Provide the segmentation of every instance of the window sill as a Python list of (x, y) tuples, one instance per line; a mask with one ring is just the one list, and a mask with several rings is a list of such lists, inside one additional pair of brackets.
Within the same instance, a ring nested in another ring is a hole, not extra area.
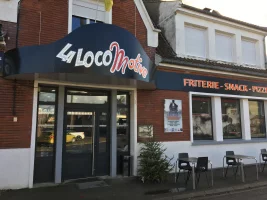
[(232, 144), (236, 144), (253, 143), (264, 143), (266, 142), (267, 144), (267, 138), (258, 138), (260, 139), (255, 138), (255, 139), (248, 140), (238, 139), (234, 140), (236, 139), (232, 139), (221, 141), (194, 141), (192, 144), (192, 146), (211, 145), (219, 145)]

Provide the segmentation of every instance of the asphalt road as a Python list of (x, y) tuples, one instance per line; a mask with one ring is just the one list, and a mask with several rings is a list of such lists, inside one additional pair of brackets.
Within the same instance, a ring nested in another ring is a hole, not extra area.
[(246, 191), (233, 193), (229, 194), (225, 194), (217, 196), (205, 197), (198, 198), (194, 198), (194, 200), (230, 200), (266, 200), (267, 198), (267, 187), (263, 187), (263, 188), (254, 189)]

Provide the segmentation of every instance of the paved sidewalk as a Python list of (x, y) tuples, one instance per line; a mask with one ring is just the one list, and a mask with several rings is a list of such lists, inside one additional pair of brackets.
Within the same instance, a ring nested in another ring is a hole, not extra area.
[[(1, 200), (19, 200), (23, 199), (32, 200), (56, 200), (60, 199), (71, 200), (83, 199), (98, 200), (125, 200), (123, 199), (134, 200), (138, 199), (143, 200), (173, 200), (186, 199), (204, 196), (210, 196), (218, 194), (230, 193), (236, 191), (242, 191), (260, 187), (267, 186), (267, 169), (265, 173), (260, 173), (259, 181), (256, 180), (255, 166), (245, 166), (246, 178), (246, 183), (242, 183), (240, 175), (235, 179), (230, 169), (227, 178), (223, 178), (221, 169), (214, 170), (214, 187), (208, 187), (205, 176), (202, 176), (197, 190), (192, 190), (192, 180), (189, 180), (187, 187), (184, 184), (184, 176), (181, 175), (178, 183), (174, 183), (174, 175), (169, 176), (169, 181), (160, 184), (154, 183), (143, 183), (136, 178), (127, 178), (107, 179), (103, 180), (105, 184), (99, 185), (102, 187), (90, 188), (85, 189), (83, 184), (81, 188), (75, 183), (68, 183), (50, 187), (43, 187), (31, 189), (12, 190), (1, 192)], [(185, 192), (178, 192), (177, 188), (186, 188)]]

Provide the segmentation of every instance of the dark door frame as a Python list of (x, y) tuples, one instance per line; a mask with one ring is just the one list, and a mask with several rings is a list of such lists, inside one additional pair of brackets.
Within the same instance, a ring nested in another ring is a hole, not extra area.
[[(96, 126), (99, 129), (99, 120), (97, 120), (97, 115), (98, 117), (100, 112), (107, 112), (107, 132), (108, 130), (107, 137), (107, 147), (109, 151), (108, 167), (110, 168), (110, 111), (111, 108), (110, 103), (111, 105), (110, 99), (111, 101), (110, 95), (110, 91), (103, 90), (87, 89), (89, 88), (84, 89), (80, 88), (65, 88), (64, 112), (63, 133), (63, 139), (62, 160), (62, 165), (61, 178), (63, 182), (67, 180), (66, 178), (65, 180), (65, 172), (66, 168), (63, 166), (65, 166), (66, 158), (66, 141), (67, 121), (67, 113), (69, 110), (76, 111), (91, 112), (95, 112), (95, 131), (94, 142), (98, 146), (94, 147), (94, 152), (99, 149), (98, 144), (96, 141), (98, 141), (99, 135), (99, 130), (96, 130)], [(87, 104), (71, 103), (67, 103), (67, 96), (68, 92), (67, 91), (71, 89), (72, 90), (81, 91), (102, 92), (106, 93), (108, 98), (108, 103), (106, 104)], [(96, 159), (97, 159), (95, 155), (94, 156), (94, 165), (96, 165), (95, 163)], [(93, 178), (96, 175), (92, 175)], [(108, 176), (111, 173), (109, 172)]]

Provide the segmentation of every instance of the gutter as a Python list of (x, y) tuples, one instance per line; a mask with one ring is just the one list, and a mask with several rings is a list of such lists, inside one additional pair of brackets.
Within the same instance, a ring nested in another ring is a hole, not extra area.
[[(181, 65), (185, 66), (196, 67), (200, 69), (212, 70), (216, 70), (216, 71), (220, 70), (225, 72), (229, 72), (241, 74), (253, 76), (264, 77), (262, 78), (267, 78), (267, 72), (266, 74), (264, 73), (252, 71), (247, 71), (245, 67), (243, 68), (245, 69), (238, 69), (233, 66), (233, 68), (229, 68), (225, 67), (225, 68), (217, 66), (208, 66), (204, 64), (194, 63), (183, 61), (170, 59), (168, 58), (163, 58), (160, 64), (159, 65), (164, 67), (164, 63), (167, 64)], [(266, 70), (261, 70), (264, 71), (266, 72)]]

